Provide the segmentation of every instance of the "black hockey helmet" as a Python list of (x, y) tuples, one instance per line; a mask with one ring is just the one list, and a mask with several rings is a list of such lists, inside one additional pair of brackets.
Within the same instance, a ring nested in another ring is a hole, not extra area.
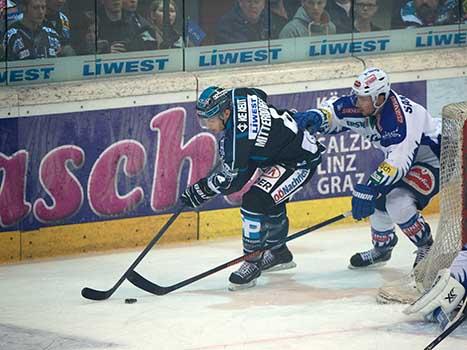
[(230, 106), (230, 94), (231, 90), (227, 90), (216, 86), (210, 86), (204, 90), (199, 97), (196, 104), (196, 109), (198, 117), (202, 119), (210, 119), (216, 116), (221, 113)]

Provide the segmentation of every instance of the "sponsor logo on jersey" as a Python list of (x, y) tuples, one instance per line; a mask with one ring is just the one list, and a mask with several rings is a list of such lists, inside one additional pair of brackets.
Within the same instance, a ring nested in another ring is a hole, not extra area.
[(289, 197), (298, 190), (300, 189), (310, 173), (310, 169), (301, 169), (295, 171), (290, 177), (271, 194), (273, 199), (276, 204), (283, 201)]
[(396, 175), (397, 171), (397, 168), (386, 162), (383, 162), (379, 165), (378, 170), (381, 171), (384, 175), (392, 177)]
[(384, 176), (380, 170), (378, 169), (370, 175), (369, 182), (374, 185), (379, 185), (383, 182), (384, 178)]
[(366, 125), (365, 121), (351, 121), (350, 120), (346, 121), (346, 123), (349, 127), (360, 128), (365, 128), (366, 126)]
[(361, 114), (358, 109), (359, 108), (353, 107), (344, 107), (346, 108), (342, 108), (341, 111), (343, 114), (350, 115), (357, 115)]
[(435, 177), (433, 173), (427, 168), (419, 165), (416, 165), (411, 168), (408, 173), (402, 180), (408, 184), (418, 192), (424, 195), (430, 194), (433, 190), (435, 186)]
[(18, 53), (18, 58), (20, 59), (24, 59), (30, 56), (30, 51), (27, 49), (23, 50)]
[(236, 110), (237, 124), (237, 128), (241, 133), (245, 132), (248, 128), (248, 117), (247, 102), (245, 98), (239, 98), (237, 99), (236, 100)]
[(396, 119), (399, 124), (403, 124), (404, 122), (404, 117), (400, 106), (395, 96), (391, 96), (390, 99), (396, 118)]
[(397, 130), (387, 131), (382, 134), (381, 137), (382, 140), (391, 139), (397, 139), (402, 138), (402, 136), (398, 129)]
[(259, 188), (268, 193), (270, 193), (271, 190), (285, 172), (286, 170), (285, 168), (279, 165), (275, 165), (264, 169), (263, 173), (258, 178), (253, 185)]
[(259, 120), (258, 97), (254, 95), (248, 95), (247, 98), (249, 108), (248, 111), (248, 117), (249, 115), (248, 122), (249, 129), (248, 138), (250, 140), (254, 140), (257, 136), (259, 132), (259, 126), (260, 128), (259, 121)]

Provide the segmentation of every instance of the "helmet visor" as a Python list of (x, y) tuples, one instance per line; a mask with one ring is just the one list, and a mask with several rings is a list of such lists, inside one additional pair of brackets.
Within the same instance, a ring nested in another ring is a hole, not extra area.
[(198, 121), (201, 128), (205, 130), (211, 130), (213, 125), (215, 125), (215, 120), (217, 120), (220, 115), (221, 114), (215, 114), (209, 118), (203, 117), (198, 114)]

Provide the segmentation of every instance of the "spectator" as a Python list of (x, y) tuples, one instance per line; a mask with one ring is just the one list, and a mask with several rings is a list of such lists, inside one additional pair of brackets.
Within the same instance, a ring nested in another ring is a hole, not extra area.
[(405, 28), (405, 26), (401, 18), (401, 8), (405, 6), (407, 2), (407, 0), (392, 0), (391, 3), (392, 8), (391, 11), (391, 29), (401, 29)]
[[(164, 26), (164, 11), (163, 6), (164, 0), (153, 0), (150, 5), (150, 21), (155, 34), (159, 49), (179, 48), (183, 47), (183, 41), (182, 37), (175, 27), (175, 24), (177, 16), (177, 8), (174, 0), (170, 0), (169, 5), (169, 26), (165, 29)], [(164, 33), (164, 28), (166, 31)]]
[(265, 8), (265, 0), (237, 0), (231, 10), (221, 18), (217, 26), (215, 44), (238, 43), (243, 42), (258, 41), (278, 38), (280, 30), (280, 20), (276, 20), (277, 15), (271, 13), (271, 21), (270, 23), (267, 8)]
[(123, 0), (101, 0), (102, 6), (98, 12), (98, 40), (107, 40), (110, 44), (110, 53), (121, 53), (129, 51), (139, 51), (157, 48), (156, 39), (151, 35), (149, 27), (140, 26), (134, 22), (123, 16)]
[[(274, 19), (275, 23), (274, 24), (279, 27), (282, 28), (286, 25), (289, 20), (289, 16), (288, 14), (285, 6), (283, 0), (270, 0), (270, 4), (271, 16), (274, 15)], [(272, 21), (272, 16), (271, 19)]]
[(43, 25), (46, 12), (46, 0), (23, 0), (22, 4), (24, 8), (22, 19), (11, 24), (6, 34), (6, 55), (7, 60), (18, 60), (33, 59), (57, 57), (61, 50), (61, 46), (57, 32), (53, 29)]
[(301, 5), (301, 0), (282, 0), (284, 1), (284, 5), (289, 19), (293, 17), (296, 12)]
[(302, 6), (297, 11), (294, 17), (283, 29), (280, 34), (280, 38), (286, 38), (310, 36), (334, 34), (336, 33), (336, 27), (331, 20), (329, 15), (325, 10), (327, 0), (302, 0)]
[(94, 11), (86, 11), (77, 17), (76, 18), (76, 25), (73, 29), (71, 37), (72, 45), (77, 55), (104, 54), (110, 52), (110, 46), (107, 40), (96, 40), (96, 23)]
[(352, 0), (331, 0), (327, 2), (326, 10), (333, 21), (336, 27), (336, 33), (350, 33), (352, 30)]
[(64, 56), (71, 56), (76, 55), (70, 44), (71, 33), (71, 29), (70, 22), (68, 18), (61, 10), (65, 4), (66, 0), (46, 0), (46, 14), (45, 18), (44, 25), (50, 28), (52, 28), (57, 32), (62, 48), (61, 54)]
[(135, 49), (129, 51), (148, 50), (153, 50), (157, 49), (157, 44), (156, 35), (153, 29), (148, 21), (142, 16), (137, 12), (138, 4), (138, 0), (123, 0), (123, 19), (128, 25), (130, 31), (128, 36), (131, 38), (139, 38), (140, 42), (140, 47), (135, 47)]
[(401, 8), (400, 16), (406, 28), (411, 28), (443, 25), (456, 24), (459, 20), (459, 5), (458, 0), (413, 0), (407, 2), (407, 4)]
[(6, 0), (0, 0), (0, 62), (4, 61), (4, 56), (5, 52), (4, 47), (4, 34), (6, 31)]
[(355, 0), (354, 4), (355, 8), (354, 17), (355, 15), (354, 24), (354, 32), (366, 32), (383, 30), (372, 23), (372, 20), (378, 10), (377, 0)]

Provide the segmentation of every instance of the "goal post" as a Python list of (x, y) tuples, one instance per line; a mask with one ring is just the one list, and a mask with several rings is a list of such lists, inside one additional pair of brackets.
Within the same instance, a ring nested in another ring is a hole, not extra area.
[(409, 303), (415, 300), (426, 290), (430, 288), (439, 270), (449, 267), (463, 244), (467, 244), (467, 102), (448, 104), (443, 108), (442, 115), (442, 128), (440, 176), (440, 218), (436, 232), (434, 245), (427, 256), (414, 268), (410, 274), (402, 279), (390, 282), (382, 286), (378, 292), (377, 301), (385, 303), (390, 302)]

